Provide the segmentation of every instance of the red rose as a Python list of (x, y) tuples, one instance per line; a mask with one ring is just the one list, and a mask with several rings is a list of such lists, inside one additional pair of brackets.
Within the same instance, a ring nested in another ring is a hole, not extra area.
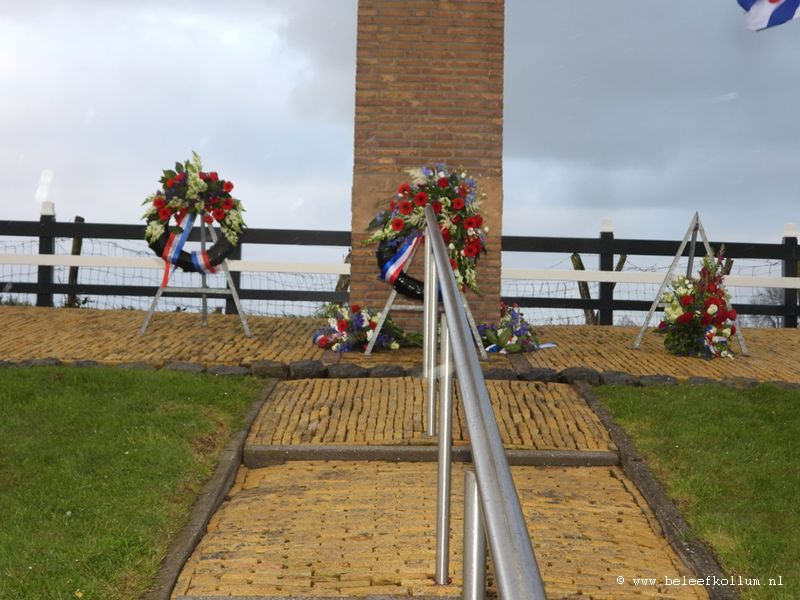
[(408, 183), (404, 183), (399, 186), (398, 191), (398, 195), (403, 196), (407, 196), (411, 193), (411, 187)]
[(402, 218), (398, 217), (395, 217), (391, 222), (391, 224), (392, 230), (398, 232), (403, 230), (405, 226), (405, 223)]
[(347, 320), (341, 320), (337, 321), (337, 330), (340, 332), (345, 332), (347, 329), (349, 324)]
[(464, 248), (464, 250), (465, 256), (470, 257), (474, 257), (477, 253), (477, 252), (473, 244), (466, 244)]
[(164, 207), (166, 203), (165, 199), (162, 197), (156, 197), (153, 202), (153, 205), (158, 209), (160, 209)]
[(459, 197), (455, 197), (451, 202), (451, 205), (454, 210), (460, 210), (464, 208), (465, 204), (463, 198)]
[(375, 330), (377, 327), (377, 322), (375, 321), (369, 321), (369, 325), (370, 329)]
[(208, 176), (205, 172), (199, 172), (198, 177), (202, 180), (206, 180)]
[(329, 343), (327, 338), (323, 336), (321, 336), (318, 341), (318, 346), (323, 349), (327, 348), (328, 344)]
[(223, 202), (222, 204), (222, 208), (226, 211), (231, 210), (234, 206), (235, 204), (233, 199), (231, 198), (226, 198)]
[(390, 212), (394, 211), (396, 206), (394, 200), (391, 200), (389, 206), (389, 208)]
[(170, 209), (166, 207), (162, 207), (159, 211), (159, 216), (160, 220), (164, 221), (168, 221), (171, 217), (172, 213)]
[(462, 221), (462, 217), (458, 215), (456, 215), (452, 217), (451, 221), (455, 224), (457, 224)]
[(676, 319), (676, 323), (682, 324), (686, 324), (691, 323), (694, 317), (694, 313), (692, 312), (686, 312), (682, 314)]
[(424, 206), (427, 202), (428, 197), (426, 193), (424, 192), (418, 192), (414, 197), (414, 204), (418, 206)]
[(399, 212), (404, 215), (408, 215), (412, 212), (413, 208), (412, 203), (407, 200), (401, 200), (399, 203)]
[(212, 224), (214, 219), (213, 218), (211, 215), (207, 214), (205, 214), (203, 218), (204, 218), (204, 222), (208, 224)]
[(222, 208), (217, 208), (212, 211), (212, 215), (215, 220), (217, 221), (221, 221), (225, 219), (225, 212)]
[(691, 306), (694, 302), (695, 298), (691, 295), (685, 295), (680, 298), (679, 302), (682, 306), (686, 307)]
[(451, 235), (449, 229), (446, 227), (440, 227), (440, 228), (442, 235), (445, 244), (449, 244), (451, 240)]
[(229, 193), (233, 190), (234, 186), (232, 182), (228, 181), (226, 181), (223, 185), (223, 190), (228, 193)]
[(444, 177), (437, 179), (437, 186), (441, 188), (445, 188), (449, 187), (450, 183), (449, 184), (449, 179), (445, 177)]
[(731, 309), (728, 313), (728, 319), (732, 321), (735, 321), (737, 317), (737, 313), (735, 309)]
[(455, 259), (451, 258), (450, 261), (451, 268), (454, 270), (458, 270), (458, 265)]
[(218, 180), (218, 176), (217, 172), (212, 172), (208, 174), (208, 179), (213, 182), (219, 181)]
[(435, 202), (432, 202), (432, 206), (435, 213), (436, 214), (441, 214), (442, 210), (442, 206), (441, 202), (437, 201), (433, 201)]
[(483, 219), (481, 215), (477, 214), (473, 216), (475, 223), (475, 228), (481, 228), (483, 225)]
[(666, 322), (662, 320), (659, 324), (658, 327), (659, 331), (663, 331), (663, 330), (667, 329), (668, 326)]
[(172, 179), (170, 179), (166, 182), (165, 186), (168, 188), (170, 188), (174, 186), (176, 182)]
[(709, 314), (707, 312), (703, 312), (701, 316), (701, 323), (704, 325), (710, 325), (714, 318)]
[(353, 313), (357, 313), (361, 312), (361, 308), (360, 305), (356, 304), (351, 304), (350, 308)]

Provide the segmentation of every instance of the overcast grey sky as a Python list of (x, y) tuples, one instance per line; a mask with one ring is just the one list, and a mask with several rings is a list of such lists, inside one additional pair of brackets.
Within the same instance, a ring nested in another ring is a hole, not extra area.
[[(142, 199), (155, 189), (162, 169), (198, 150), (206, 167), (233, 181), (251, 227), (349, 229), (353, 147), (356, 0), (118, 1), (0, 0), (0, 169), (5, 197), (3, 219), (35, 219), (39, 212), (36, 191), (44, 168), (55, 174), (48, 192), (61, 221), (80, 215), (93, 222), (140, 222)], [(505, 191), (504, 234), (596, 236), (602, 217), (613, 218), (618, 237), (681, 238), (694, 211), (698, 210), (712, 239), (779, 242), (785, 222), (799, 222), (800, 121), (796, 109), (800, 88), (800, 20), (754, 34), (744, 29), (744, 14), (735, 1), (653, 0), (506, 0)]]

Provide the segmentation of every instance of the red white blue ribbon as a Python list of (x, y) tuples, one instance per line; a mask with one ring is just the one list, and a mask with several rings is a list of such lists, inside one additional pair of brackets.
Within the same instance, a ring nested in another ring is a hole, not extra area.
[(416, 248), (423, 239), (423, 235), (419, 234), (412, 238), (408, 238), (399, 249), (396, 254), (383, 265), (381, 269), (381, 273), (380, 277), (386, 281), (394, 283), (397, 278), (403, 270), (405, 266), (411, 258)]
[(216, 268), (210, 264), (210, 260), (206, 251), (196, 252), (197, 251), (191, 253), (191, 258), (197, 272), (212, 274), (216, 272)]
[(179, 238), (175, 233), (171, 233), (168, 239), (161, 257), (165, 260), (165, 270), (161, 285), (162, 289), (166, 287), (170, 276), (177, 266), (180, 254), (187, 240), (195, 218), (197, 213), (184, 212), (179, 214), (177, 218), (178, 225), (183, 230)]

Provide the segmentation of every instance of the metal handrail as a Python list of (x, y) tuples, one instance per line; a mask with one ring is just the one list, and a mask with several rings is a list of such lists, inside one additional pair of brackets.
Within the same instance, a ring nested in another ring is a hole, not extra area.
[[(466, 417), (488, 543), (494, 563), (495, 576), (499, 597), (507, 600), (545, 600), (545, 593), (514, 482), (513, 482), (486, 385), (473, 343), (465, 312), (433, 208), (427, 204), (425, 211), (428, 227), (428, 239), (434, 258), (436, 276), (447, 321), (456, 374)], [(451, 424), (440, 422), (440, 432)]]

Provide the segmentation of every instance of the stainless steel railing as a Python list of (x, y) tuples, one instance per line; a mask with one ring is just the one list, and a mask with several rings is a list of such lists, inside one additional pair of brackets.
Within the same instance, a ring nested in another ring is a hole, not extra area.
[[(434, 388), (437, 378), (435, 342), (438, 317), (438, 297), (440, 289), (444, 315), (442, 321), (439, 408), (439, 473), (438, 478), (436, 579), (439, 584), (447, 583), (449, 560), (450, 464), (452, 401), (452, 374), (454, 366), (466, 417), (484, 529), (493, 560), (498, 596), (504, 600), (545, 600), (545, 594), (516, 489), (512, 478), (469, 326), (465, 309), (449, 261), (448, 254), (432, 208), (429, 204), (424, 208), (428, 225), (426, 233), (425, 332), (426, 337), (425, 372), (428, 379), (428, 403), (429, 434), (435, 434)], [(469, 536), (472, 542), (465, 539), (465, 555), (469, 555), (469, 566), (465, 557), (465, 569), (478, 570), (485, 569), (485, 559), (480, 560), (482, 533), (473, 531)], [(481, 573), (473, 572), (464, 576), (473, 592), (464, 587), (465, 598), (481, 597), (476, 589), (482, 585)], [(467, 505), (473, 530), (481, 520), (475, 513), (475, 507)], [(476, 494), (466, 490), (465, 499)]]

